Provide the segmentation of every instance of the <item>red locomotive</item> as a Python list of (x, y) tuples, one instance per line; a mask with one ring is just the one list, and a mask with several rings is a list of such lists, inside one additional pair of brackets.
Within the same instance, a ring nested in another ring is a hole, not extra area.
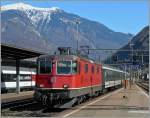
[(94, 61), (87, 58), (75, 55), (71, 55), (69, 54), (69, 50), (67, 49), (68, 54), (63, 54), (61, 53), (67, 51), (62, 48), (60, 48), (60, 55), (44, 56), (39, 57), (37, 62), (38, 62), (38, 70), (36, 78), (36, 87), (34, 96), (37, 101), (41, 101), (42, 103), (47, 105), (52, 106), (56, 104), (61, 104), (66, 101), (75, 99), (74, 103), (75, 102), (80, 103), (86, 99), (87, 97), (99, 95), (102, 91), (102, 87), (104, 82), (102, 78), (102, 65), (94, 62)]

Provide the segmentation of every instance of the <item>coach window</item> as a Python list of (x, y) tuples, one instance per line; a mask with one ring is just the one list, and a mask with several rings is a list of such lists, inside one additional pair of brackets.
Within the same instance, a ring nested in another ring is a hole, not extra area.
[(114, 75), (116, 73), (111, 70), (109, 70), (108, 75), (110, 80), (114, 78)]
[(107, 71), (105, 69), (104, 74), (104, 76), (107, 77)]
[(92, 73), (94, 73), (94, 64), (92, 67)]
[(16, 77), (15, 79), (16, 75), (14, 74), (3, 74), (3, 77), (4, 81), (10, 82), (11, 81), (15, 81)]
[(85, 64), (85, 73), (88, 73), (88, 64)]
[(1, 82), (4, 82), (4, 75), (1, 71)]
[(77, 73), (77, 61), (72, 61), (72, 73)]

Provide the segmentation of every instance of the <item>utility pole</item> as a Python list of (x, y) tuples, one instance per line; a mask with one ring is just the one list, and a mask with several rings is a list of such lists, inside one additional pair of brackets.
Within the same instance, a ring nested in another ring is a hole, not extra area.
[(125, 77), (124, 75), (125, 79), (124, 80), (124, 93), (123, 98), (127, 98), (126, 92), (127, 86), (127, 82), (126, 73), (127, 67), (126, 69), (126, 64), (124, 64)]
[(132, 76), (133, 72), (132, 74), (133, 68), (133, 60), (134, 62), (133, 57), (133, 45), (135, 44), (131, 43), (131, 39), (130, 41), (130, 45), (129, 43), (130, 47), (131, 53), (131, 59), (132, 65), (130, 67), (130, 75), (131, 73), (130, 78), (130, 87), (131, 89), (132, 80)]
[(142, 66), (143, 64), (143, 51), (141, 57), (142, 55), (141, 59), (142, 57)]
[(76, 19), (75, 23), (76, 21), (76, 24), (77, 28), (76, 26), (77, 30), (76, 28), (77, 31), (77, 52), (78, 54), (79, 46), (79, 23), (80, 25), (79, 19)]
[[(125, 70), (125, 81), (127, 80), (126, 75), (126, 64), (124, 64)], [(125, 83), (125, 90), (126, 88), (126, 82)]]
[(101, 58), (99, 54), (99, 63), (101, 63)]

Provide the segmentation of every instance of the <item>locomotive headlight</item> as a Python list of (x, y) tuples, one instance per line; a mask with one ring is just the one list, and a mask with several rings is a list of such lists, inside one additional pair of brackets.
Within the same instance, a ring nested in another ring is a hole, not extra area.
[(69, 87), (66, 83), (65, 85), (64, 83), (63, 88), (68, 88)]
[(40, 84), (40, 87), (44, 87), (44, 85), (42, 84)]

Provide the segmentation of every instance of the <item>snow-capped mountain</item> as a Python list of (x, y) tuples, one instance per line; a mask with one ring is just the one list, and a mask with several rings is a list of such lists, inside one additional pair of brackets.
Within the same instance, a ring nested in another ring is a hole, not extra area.
[(34, 10), (46, 12), (56, 12), (60, 10), (61, 10), (61, 9), (57, 7), (45, 8), (34, 7), (28, 4), (20, 3), (16, 3), (18, 4), (9, 4), (4, 6), (3, 5), (1, 9), (2, 11), (9, 10), (14, 10), (12, 9), (17, 10), (26, 10), (24, 11)]
[(117, 48), (121, 47), (126, 44), (127, 44), (128, 40), (128, 39), (132, 36), (127, 34), (113, 31), (104, 25), (100, 23), (86, 19), (74, 14), (68, 13), (61, 9), (57, 7), (46, 8), (42, 8), (34, 7), (30, 5), (22, 3), (18, 3), (16, 4), (12, 4), (4, 6), (2, 6), (1, 11), (2, 9), (1, 15), (2, 21), (1, 19), (2, 37), (2, 42), (11, 43), (21, 46), (34, 49), (41, 51), (48, 51), (51, 49), (56, 49), (57, 46), (67, 46), (76, 48), (77, 36), (76, 24), (75, 22), (77, 18), (80, 21), (79, 28), (79, 45), (88, 45), (92, 48)]
[(63, 11), (57, 7), (45, 8), (34, 7), (30, 5), (22, 3), (16, 3), (18, 4), (13, 4), (9, 5), (11, 4), (4, 6), (2, 6), (1, 10), (4, 11), (12, 10), (16, 10), (20, 11), (25, 12), (25, 13), (30, 20), (31, 18), (32, 24), (37, 25), (38, 25), (39, 22), (41, 22), (41, 18), (44, 23), (44, 20), (50, 21), (51, 17), (51, 13), (59, 12)]

